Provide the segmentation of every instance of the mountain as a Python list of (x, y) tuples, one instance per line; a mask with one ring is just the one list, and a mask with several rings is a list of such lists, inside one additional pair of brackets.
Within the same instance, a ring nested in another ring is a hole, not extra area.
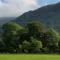
[(0, 25), (2, 25), (9, 22), (15, 18), (16, 17), (0, 17)]
[(17, 18), (16, 18), (15, 22), (19, 23), (20, 24), (25, 25), (27, 22), (32, 21), (40, 21), (46, 25), (48, 27), (52, 27), (58, 31), (60, 31), (60, 3), (55, 4), (49, 5), (36, 9), (38, 10), (36, 10), (27, 12)]
[(17, 17), (0, 17), (0, 35), (2, 31), (3, 31), (1, 27), (2, 27), (2, 25), (12, 21), (12, 20), (16, 18)]

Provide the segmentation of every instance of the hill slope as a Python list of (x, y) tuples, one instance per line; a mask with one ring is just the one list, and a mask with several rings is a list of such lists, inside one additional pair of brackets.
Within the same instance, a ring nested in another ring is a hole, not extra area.
[(0, 25), (2, 25), (9, 22), (15, 18), (16, 17), (0, 17)]
[(34, 11), (30, 11), (25, 13), (17, 18), (15, 21), (16, 22), (21, 24), (25, 24), (30, 21), (33, 20), (31, 21), (36, 21), (34, 20), (39, 21), (40, 21), (44, 23), (45, 25), (46, 23), (46, 26), (50, 27), (48, 26), (52, 27), (57, 30), (60, 31), (60, 3), (58, 3), (56, 4), (48, 5), (40, 8)]

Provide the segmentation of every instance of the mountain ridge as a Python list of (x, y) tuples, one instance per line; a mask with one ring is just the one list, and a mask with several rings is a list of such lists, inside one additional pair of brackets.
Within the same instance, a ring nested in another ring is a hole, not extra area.
[(52, 27), (58, 31), (60, 31), (60, 1), (59, 3), (45, 6), (37, 9), (37, 10), (27, 12), (15, 19), (15, 23), (16, 22), (20, 24), (25, 25), (27, 22), (32, 21), (40, 21), (49, 27)]

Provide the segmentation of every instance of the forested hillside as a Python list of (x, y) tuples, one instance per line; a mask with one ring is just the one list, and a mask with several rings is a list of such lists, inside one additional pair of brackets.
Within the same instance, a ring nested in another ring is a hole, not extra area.
[(15, 19), (17, 20), (13, 20), (16, 22), (23, 25), (26, 25), (27, 22), (32, 21), (40, 21), (48, 27), (52, 27), (58, 31), (60, 32), (60, 3), (56, 3), (58, 4), (53, 4), (42, 7), (36, 10), (27, 12), (17, 18)]

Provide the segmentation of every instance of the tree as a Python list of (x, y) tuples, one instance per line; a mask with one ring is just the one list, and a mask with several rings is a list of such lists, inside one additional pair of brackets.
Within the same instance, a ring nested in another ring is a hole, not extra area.
[(2, 28), (6, 31), (15, 31), (23, 29), (24, 28), (20, 25), (14, 22), (12, 22), (4, 24)]
[(5, 49), (5, 44), (1, 38), (0, 40), (0, 53), (3, 53)]
[(26, 40), (29, 41), (30, 41), (30, 37), (31, 37), (27, 30), (26, 29), (24, 30), (19, 32), (20, 39), (19, 37), (20, 43), (21, 43)]
[(43, 33), (47, 31), (46, 30), (45, 28), (46, 28), (42, 23), (38, 22), (30, 22), (27, 24), (28, 32), (33, 36), (39, 33)]
[(11, 23), (4, 24), (2, 28), (3, 28), (3, 40), (6, 45), (6, 49), (9, 50), (11, 48), (16, 49), (18, 46), (19, 41), (18, 40), (18, 31), (25, 29), (20, 25), (16, 23), (10, 22)]
[(30, 22), (27, 24), (28, 34), (30, 34), (30, 38), (32, 36), (36, 39), (42, 41), (44, 37), (45, 32), (46, 34), (47, 28), (44, 26), (46, 25), (44, 25), (40, 22), (34, 21), (36, 22)]
[(32, 52), (36, 53), (41, 52), (42, 44), (42, 42), (35, 39), (32, 39), (31, 42), (31, 52)]
[(23, 40), (22, 47), (23, 52), (28, 53), (30, 49), (30, 42), (29, 42), (25, 40), (24, 42)]
[(47, 33), (49, 36), (48, 40), (47, 45), (50, 50), (50, 52), (56, 52), (57, 49), (58, 51), (58, 43), (60, 39), (60, 36), (58, 32), (57, 32), (52, 28), (50, 28)]

